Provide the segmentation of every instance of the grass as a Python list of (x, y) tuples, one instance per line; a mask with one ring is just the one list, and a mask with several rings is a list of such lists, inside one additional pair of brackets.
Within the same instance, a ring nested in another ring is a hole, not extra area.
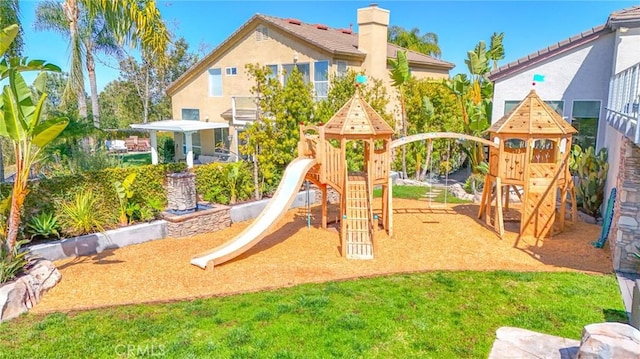
[[(425, 197), (429, 192), (431, 188), (424, 186), (413, 186), (405, 185), (399, 186), (392, 186), (392, 194), (394, 198), (413, 199), (422, 199), (429, 200)], [(441, 190), (434, 188), (432, 192), (438, 192), (436, 196), (431, 201), (443, 203), (445, 202), (445, 192), (446, 194), (446, 203), (470, 203), (471, 201), (466, 200), (455, 197), (446, 190)], [(374, 190), (374, 197), (382, 197), (382, 190), (379, 188)]]
[(618, 315), (623, 309), (614, 276), (561, 273), (470, 272), (463, 271), (396, 275), (350, 281), (313, 284), (262, 292), (165, 304), (127, 306), (65, 314), (59, 313), (43, 316), (27, 315), (0, 326), (0, 357), (29, 358), (36, 353), (39, 358), (146, 356), (186, 358), (206, 357), (227, 358), (287, 358), (368, 357), (473, 358), (487, 357), (498, 327), (513, 326), (576, 339), (580, 338), (582, 327), (589, 323), (626, 319)]
[(124, 167), (139, 166), (151, 164), (151, 152), (146, 152), (144, 153), (128, 153), (119, 155), (121, 159), (122, 163)]

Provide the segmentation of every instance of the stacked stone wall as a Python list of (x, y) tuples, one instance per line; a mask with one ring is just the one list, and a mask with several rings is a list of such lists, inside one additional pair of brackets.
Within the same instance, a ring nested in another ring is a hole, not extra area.
[(614, 269), (622, 272), (635, 273), (640, 273), (640, 261), (634, 255), (640, 245), (640, 148), (625, 137), (620, 148), (620, 164), (618, 176), (616, 183), (617, 193), (612, 229), (609, 235), (609, 242), (611, 247)]

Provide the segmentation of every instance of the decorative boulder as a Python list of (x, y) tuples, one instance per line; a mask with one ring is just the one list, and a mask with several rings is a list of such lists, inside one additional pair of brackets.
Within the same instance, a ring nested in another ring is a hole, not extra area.
[(14, 318), (26, 312), (38, 303), (43, 293), (55, 286), (61, 279), (60, 273), (51, 261), (39, 259), (27, 270), (25, 274), (12, 281), (0, 285), (0, 322), (6, 321)]
[(581, 344), (577, 356), (578, 359), (603, 359), (626, 358), (640, 358), (640, 331), (627, 324), (611, 322), (601, 323), (591, 324), (584, 327), (583, 331)]

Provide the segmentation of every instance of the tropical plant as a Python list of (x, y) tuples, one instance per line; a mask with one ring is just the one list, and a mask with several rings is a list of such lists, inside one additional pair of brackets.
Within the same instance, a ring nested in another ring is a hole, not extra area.
[[(22, 57), (23, 43), (23, 31), (20, 25), (20, 8), (18, 0), (5, 0), (0, 2), (0, 29), (4, 29), (10, 26), (17, 26), (18, 30), (15, 37), (6, 50), (0, 53), (0, 57), (4, 56), (8, 58)], [(8, 144), (0, 138), (0, 183), (5, 181), (5, 155), (11, 157), (12, 154), (5, 153), (5, 148)]]
[[(397, 89), (400, 102), (402, 133), (403, 137), (407, 137), (407, 128), (404, 87), (411, 77), (408, 64), (407, 53), (406, 51), (398, 51), (396, 54), (396, 59), (389, 59), (388, 61), (391, 66), (390, 76), (392, 81), (392, 85)], [(402, 170), (403, 178), (406, 178), (407, 174), (406, 157), (406, 143), (402, 147)]]
[(60, 238), (58, 219), (53, 213), (49, 212), (43, 212), (41, 213), (31, 218), (31, 219), (27, 225), (28, 231), (31, 235), (30, 238), (32, 239), (37, 236), (47, 239), (53, 237)]
[(134, 191), (132, 185), (136, 177), (136, 173), (134, 172), (128, 175), (123, 181), (116, 181), (112, 183), (116, 191), (117, 199), (118, 197), (120, 211), (119, 212), (119, 223), (122, 225), (126, 225), (132, 219), (135, 208), (132, 203), (130, 207), (129, 200), (134, 196)]
[(577, 176), (576, 193), (577, 199), (584, 211), (597, 219), (601, 213), (601, 208), (604, 198), (604, 191), (609, 165), (607, 161), (608, 154), (606, 148), (601, 148), (597, 154), (592, 146), (583, 151), (578, 145), (574, 145), (572, 152), (580, 153), (574, 160), (573, 168)]
[(16, 242), (14, 246), (11, 248), (5, 243), (0, 243), (0, 284), (7, 282), (13, 279), (22, 272), (29, 262), (29, 258), (27, 256), (28, 251), (22, 251), (20, 250), (23, 244), (28, 243), (28, 240), (21, 240)]
[(95, 231), (104, 231), (104, 226), (109, 222), (102, 205), (91, 190), (76, 193), (72, 201), (62, 201), (59, 206), (61, 212), (59, 218), (63, 232), (70, 235), (75, 236), (91, 233)]
[[(491, 122), (492, 110), (493, 85), (486, 77), (491, 69), (491, 60), (495, 69), (498, 65), (498, 61), (504, 58), (503, 33), (494, 33), (491, 38), (490, 47), (487, 51), (485, 41), (480, 41), (473, 50), (467, 53), (466, 63), (472, 78), (468, 78), (465, 74), (458, 74), (449, 80), (445, 80), (445, 84), (456, 97), (461, 108), (465, 134), (480, 137), (489, 126)], [(478, 165), (484, 161), (484, 149), (482, 143), (466, 142), (463, 147), (468, 157), (472, 171), (476, 173)]]
[[(0, 104), (0, 136), (8, 138), (14, 147), (16, 171), (11, 200), (11, 205), (5, 240), (10, 255), (14, 249), (19, 231), (21, 209), (28, 191), (27, 187), (32, 165), (41, 159), (42, 150), (62, 132), (69, 122), (64, 118), (52, 118), (44, 121), (44, 105), (47, 95), (43, 92), (44, 78), (42, 71), (37, 77), (33, 87), (39, 99), (35, 99), (31, 89), (26, 83), (19, 72), (33, 70), (59, 71), (58, 67), (41, 60), (32, 60), (28, 62), (26, 58), (18, 59), (14, 58), (7, 62), (5, 58), (0, 64), (0, 78), (8, 78), (8, 84), (3, 87), (2, 100)], [(0, 32), (0, 54), (4, 53), (17, 33), (17, 28), (13, 27)]]

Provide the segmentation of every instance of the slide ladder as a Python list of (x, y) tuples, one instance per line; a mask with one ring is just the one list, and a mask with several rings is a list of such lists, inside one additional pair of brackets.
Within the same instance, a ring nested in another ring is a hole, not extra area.
[(371, 209), (368, 196), (367, 180), (364, 175), (348, 175), (346, 183), (345, 197), (346, 201), (346, 217), (345, 221), (346, 231), (347, 258), (352, 259), (373, 259), (373, 222)]

